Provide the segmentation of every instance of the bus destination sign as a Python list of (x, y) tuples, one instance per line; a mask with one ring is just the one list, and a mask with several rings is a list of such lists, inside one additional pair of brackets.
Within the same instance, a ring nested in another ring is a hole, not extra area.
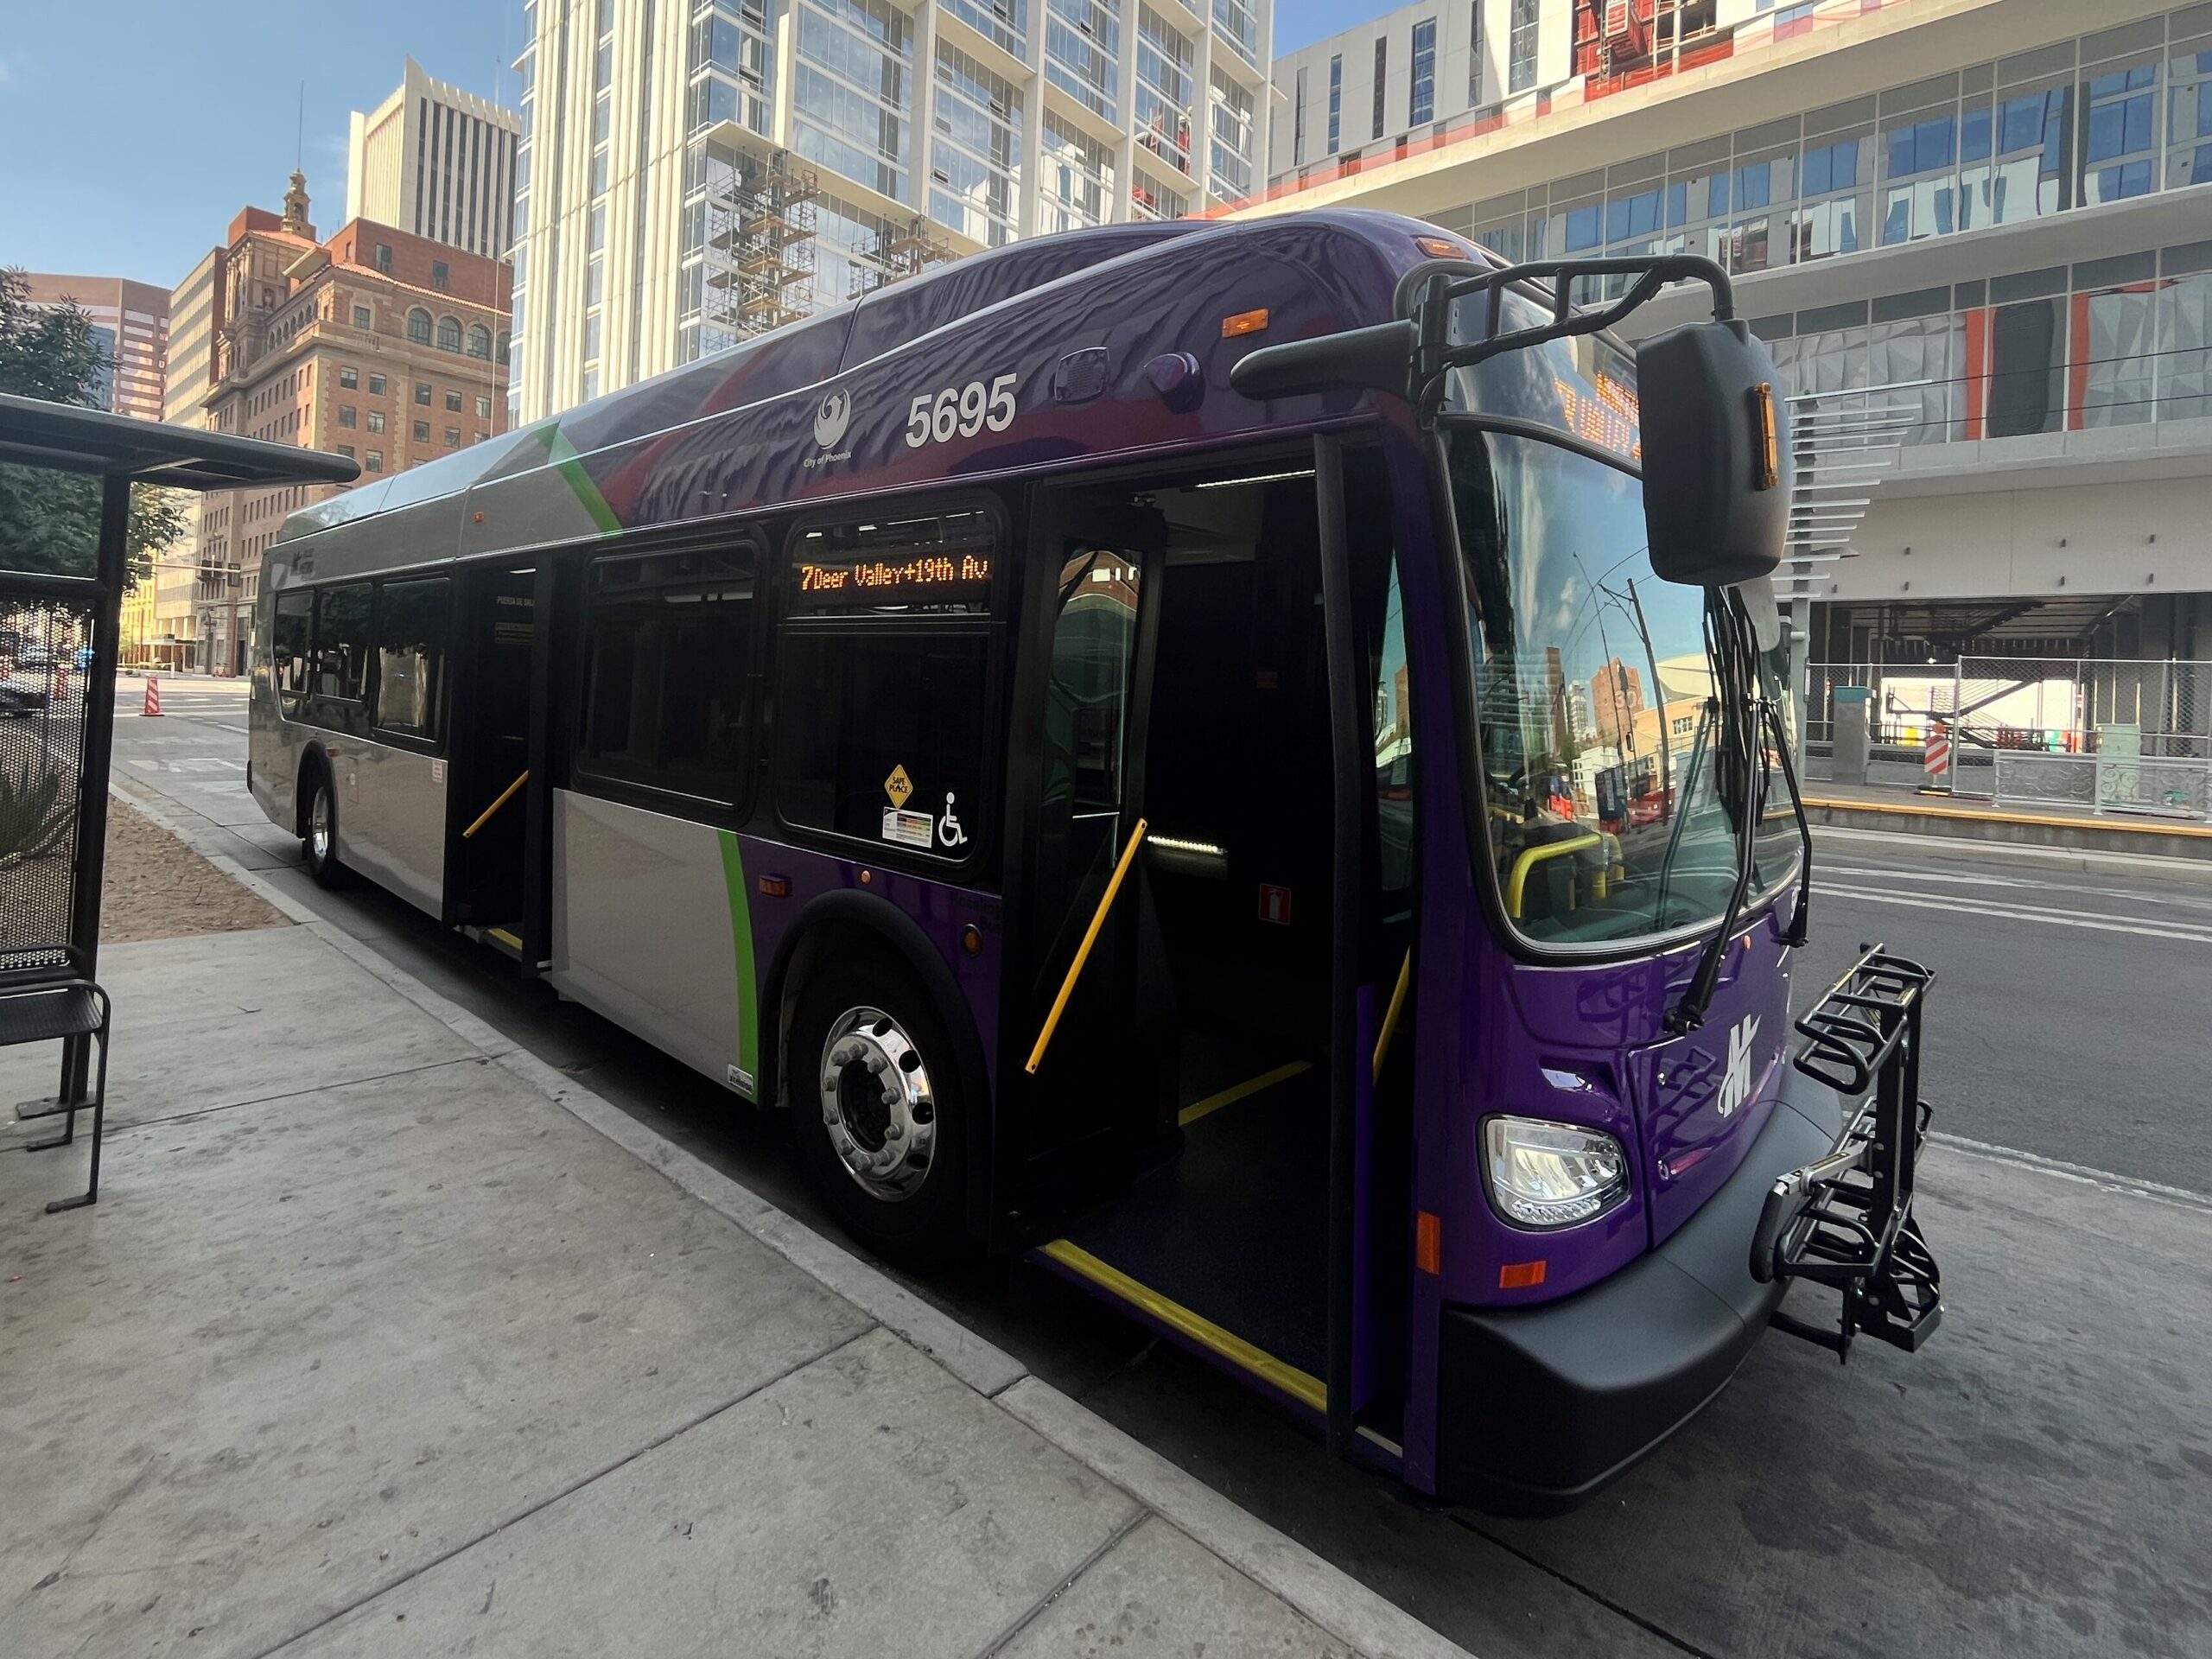
[(982, 609), (988, 606), (992, 562), (988, 555), (957, 550), (942, 552), (915, 552), (911, 557), (889, 559), (861, 555), (798, 561), (797, 607), (810, 612), (906, 607), (932, 608)]

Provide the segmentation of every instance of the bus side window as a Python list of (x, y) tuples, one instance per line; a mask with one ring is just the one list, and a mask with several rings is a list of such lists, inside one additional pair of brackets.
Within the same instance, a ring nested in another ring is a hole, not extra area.
[(747, 543), (729, 547), (603, 559), (591, 567), (587, 600), (585, 687), (575, 761), (580, 776), (671, 792), (727, 805), (739, 803), (748, 753), (747, 690), (758, 552)]
[(279, 594), (275, 601), (271, 664), (274, 685), (283, 714), (289, 718), (300, 717), (308, 684), (311, 643), (313, 595), (308, 589), (295, 589)]
[(442, 716), (451, 582), (440, 577), (383, 583), (378, 592), (376, 615), (378, 668), (374, 724), (379, 733), (435, 743), (442, 740)]
[(997, 534), (988, 516), (975, 510), (811, 528), (793, 539), (779, 651), (775, 802), (785, 822), (915, 855), (963, 862), (975, 853), (992, 815), (983, 800), (993, 635), (989, 614)]
[(316, 589), (312, 665), (308, 691), (314, 723), (356, 735), (365, 735), (370, 663), (371, 586), (366, 582)]

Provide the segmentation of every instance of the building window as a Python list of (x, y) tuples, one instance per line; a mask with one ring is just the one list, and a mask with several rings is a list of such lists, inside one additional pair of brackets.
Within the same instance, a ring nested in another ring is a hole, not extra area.
[(492, 354), (492, 337), (490, 329), (480, 323), (472, 325), (467, 331), (467, 355), (473, 359), (489, 360)]
[(432, 343), (433, 326), (430, 313), (420, 307), (410, 309), (407, 321), (407, 338), (412, 343), (427, 346)]
[(369, 391), (372, 396), (382, 397), (386, 393), (386, 377), (381, 373), (372, 373), (369, 378)]
[(492, 398), (487, 394), (478, 394), (474, 401), (474, 413), (479, 419), (490, 419), (492, 413)]
[(1306, 140), (1306, 114), (1307, 69), (1301, 66), (1296, 72), (1294, 115), (1293, 165), (1300, 165), (1304, 162)]
[(462, 332), (460, 321), (450, 316), (440, 318), (436, 325), (435, 343), (438, 349), (457, 353), (462, 350)]
[(446, 427), (443, 433), (444, 447), (449, 449), (459, 448), (461, 435), (460, 428)]
[(343, 389), (357, 389), (359, 382), (358, 369), (350, 365), (341, 365), (339, 371), (339, 383)]
[(357, 425), (357, 410), (353, 405), (340, 405), (338, 416), (338, 423), (340, 428), (352, 429)]
[(1479, 106), (1483, 101), (1483, 36), (1482, 8), (1484, 0), (1470, 0), (1470, 31), (1468, 101), (1471, 106)]
[(1539, 0), (1513, 0), (1510, 22), (1510, 48), (1509, 93), (1517, 94), (1533, 88), (1536, 81), (1540, 10)]
[(432, 406), (432, 387), (430, 383), (414, 383), (413, 399), (416, 405), (426, 408)]
[(430, 437), (430, 426), (428, 421), (417, 420), (412, 423), (412, 436), (415, 441), (420, 442), (428, 442)]
[(434, 261), (431, 269), (431, 283), (434, 288), (442, 291), (448, 289), (450, 279), (449, 264), (444, 261)]
[(380, 273), (389, 274), (392, 271), (393, 257), (391, 247), (388, 245), (378, 243), (374, 247), (374, 265)]
[(1340, 54), (1331, 59), (1329, 82), (1327, 135), (1327, 154), (1337, 154), (1340, 148), (1340, 129), (1343, 62)]
[(369, 449), (366, 454), (364, 465), (366, 471), (372, 474), (380, 474), (384, 468), (384, 457), (381, 450)]
[(449, 412), (459, 412), (462, 407), (462, 394), (456, 389), (448, 389), (444, 396), (445, 409)]
[(355, 459), (355, 449), (353, 444), (341, 444), (338, 446), (337, 452), (342, 456), (348, 459)]
[(352, 308), (353, 326), (357, 329), (364, 331), (372, 331), (373, 327), (373, 315), (371, 307), (357, 304)]
[(370, 410), (366, 416), (366, 429), (372, 434), (382, 434), (385, 429), (386, 416), (384, 411), (377, 410)]
[(498, 334), (495, 353), (495, 362), (503, 366), (508, 365), (510, 355), (510, 335), (505, 331)]
[(1385, 36), (1376, 39), (1374, 49), (1373, 83), (1371, 105), (1372, 137), (1380, 138), (1383, 134), (1385, 124), (1385, 92), (1387, 75), (1388, 41)]
[(1412, 78), (1408, 111), (1408, 125), (1421, 125), (1433, 119), (1436, 23), (1433, 17), (1415, 24), (1412, 36)]

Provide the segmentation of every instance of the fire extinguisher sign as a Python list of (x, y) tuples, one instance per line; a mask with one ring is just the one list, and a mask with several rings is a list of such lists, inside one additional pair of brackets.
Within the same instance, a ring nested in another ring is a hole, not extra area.
[(1262, 922), (1287, 926), (1291, 923), (1293, 902), (1291, 890), (1286, 887), (1269, 884), (1261, 884), (1258, 890), (1258, 918)]

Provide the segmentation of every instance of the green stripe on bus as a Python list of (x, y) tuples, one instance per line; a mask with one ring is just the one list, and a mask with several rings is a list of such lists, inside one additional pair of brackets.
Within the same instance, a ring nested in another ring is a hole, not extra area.
[(549, 458), (569, 486), (601, 536), (617, 534), (623, 526), (582, 464), (580, 453), (556, 425), (550, 426), (540, 435)]
[(758, 1035), (760, 1014), (757, 1005), (756, 971), (746, 880), (737, 836), (733, 831), (719, 830), (718, 834), (732, 925), (738, 996), (739, 1067), (753, 1083), (749, 1091), (758, 1099)]

